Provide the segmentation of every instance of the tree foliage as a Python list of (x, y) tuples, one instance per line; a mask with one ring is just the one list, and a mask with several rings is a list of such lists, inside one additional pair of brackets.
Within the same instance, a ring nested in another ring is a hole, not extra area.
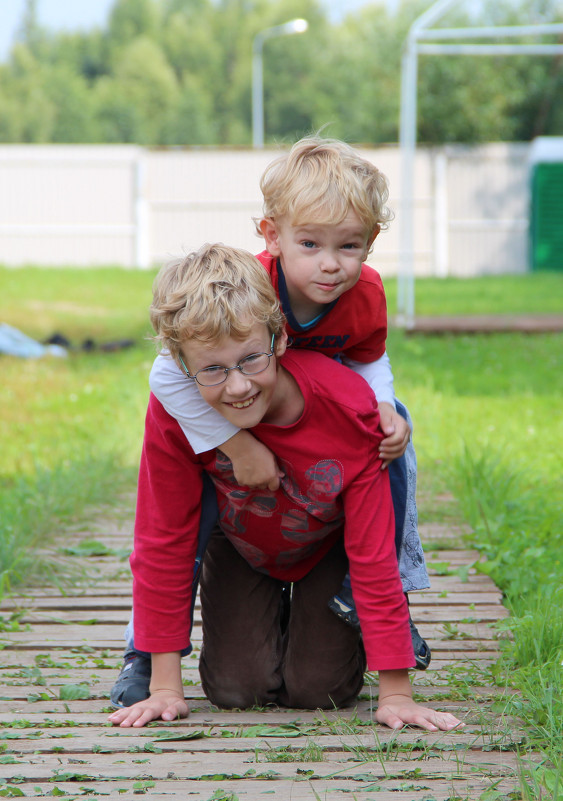
[[(251, 141), (252, 44), (257, 32), (299, 16), (309, 20), (309, 31), (297, 36), (276, 36), (264, 41), (264, 100), (266, 141), (289, 141), (325, 126), (325, 134), (363, 143), (393, 142), (398, 138), (402, 46), (411, 23), (430, 5), (430, 0), (403, 0), (397, 13), (390, 16), (382, 0), (367, 5), (337, 22), (331, 21), (321, 0), (115, 0), (105, 28), (83, 33), (52, 33), (37, 24), (36, 0), (28, 0), (17, 40), (6, 63), (0, 66), (0, 142), (123, 142), (150, 145), (248, 145)], [(538, 135), (560, 134), (563, 127), (563, 57), (518, 56), (514, 57), (420, 56), (418, 95), (418, 140), (429, 143), (528, 140)], [(439, 24), (444, 26), (528, 24), (563, 21), (561, 0), (476, 0), (458, 4)]]

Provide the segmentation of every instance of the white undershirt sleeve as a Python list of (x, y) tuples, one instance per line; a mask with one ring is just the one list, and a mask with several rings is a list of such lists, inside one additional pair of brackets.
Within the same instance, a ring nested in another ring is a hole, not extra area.
[(197, 388), (196, 382), (187, 378), (165, 350), (157, 356), (150, 373), (149, 382), (151, 390), (169, 414), (178, 421), (188, 441), (196, 454), (207, 451), (220, 446), (237, 433), (239, 429), (230, 423), (218, 412), (206, 403)]
[(364, 378), (373, 390), (377, 399), (378, 403), (385, 402), (391, 404), (395, 409), (395, 401), (393, 379), (390, 361), (386, 351), (378, 360), (372, 362), (366, 363), (355, 361), (343, 355), (342, 362)]

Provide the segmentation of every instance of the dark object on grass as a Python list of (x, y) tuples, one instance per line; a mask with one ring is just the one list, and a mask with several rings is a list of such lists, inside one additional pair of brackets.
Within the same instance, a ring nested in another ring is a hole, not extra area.
[(103, 343), (99, 346), (99, 350), (106, 352), (111, 352), (129, 348), (135, 344), (134, 340), (128, 339), (124, 339), (112, 342)]
[(43, 341), (43, 344), (48, 345), (58, 345), (67, 348), (71, 348), (72, 346), (70, 341), (62, 334), (57, 331), (48, 338)]
[[(98, 344), (92, 338), (87, 338), (81, 344), (80, 349), (85, 352), (93, 352), (97, 350), (104, 352), (113, 352), (125, 349), (131, 347), (136, 343), (131, 339), (124, 339)], [(56, 332), (42, 342), (46, 345), (58, 345), (72, 350), (75, 349), (72, 344), (65, 335), (59, 332)]]

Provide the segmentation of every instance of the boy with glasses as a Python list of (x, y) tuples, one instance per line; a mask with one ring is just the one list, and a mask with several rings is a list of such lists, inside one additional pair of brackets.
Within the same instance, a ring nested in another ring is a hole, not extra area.
[[(315, 352), (287, 350), (285, 321), (271, 283), (261, 264), (247, 252), (212, 244), (160, 272), (155, 283), (151, 319), (158, 339), (211, 408), (240, 430), (247, 430), (276, 455), (282, 474), (277, 490), (240, 487), (230, 462), (217, 448), (196, 455), (176, 421), (152, 395), (147, 414), (139, 481), (132, 570), (136, 646), (152, 656), (150, 698), (114, 712), (108, 719), (115, 725), (140, 727), (155, 719), (171, 720), (188, 715), (181, 679), (181, 655), (189, 650), (190, 612), (193, 604), (203, 473), (213, 480), (219, 507), (219, 522), (206, 549), (201, 576), (203, 644), (199, 662), (203, 689), (213, 704), (229, 709), (268, 704), (302, 708), (334, 708), (355, 702), (366, 668), (379, 671), (379, 704), (375, 719), (395, 729), (408, 723), (430, 730), (450, 730), (461, 724), (454, 716), (423, 707), (413, 702), (408, 672), (415, 662), (394, 544), (393, 513), (387, 472), (381, 469), (379, 415), (375, 398), (365, 381), (335, 361)], [(342, 625), (327, 607), (349, 567), (362, 633)]]

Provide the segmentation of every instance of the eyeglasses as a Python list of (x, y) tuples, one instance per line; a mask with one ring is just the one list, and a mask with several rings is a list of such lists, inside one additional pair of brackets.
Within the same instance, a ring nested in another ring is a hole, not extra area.
[(255, 375), (264, 371), (269, 367), (270, 359), (274, 353), (274, 343), (275, 335), (273, 334), (271, 340), (269, 353), (254, 353), (247, 356), (242, 359), (233, 367), (226, 367), (218, 365), (209, 366), (198, 371), (193, 375), (190, 374), (180, 354), (179, 359), (186, 374), (187, 378), (193, 379), (200, 385), (206, 387), (216, 386), (223, 383), (227, 380), (229, 372), (233, 370), (238, 370), (245, 375)]

